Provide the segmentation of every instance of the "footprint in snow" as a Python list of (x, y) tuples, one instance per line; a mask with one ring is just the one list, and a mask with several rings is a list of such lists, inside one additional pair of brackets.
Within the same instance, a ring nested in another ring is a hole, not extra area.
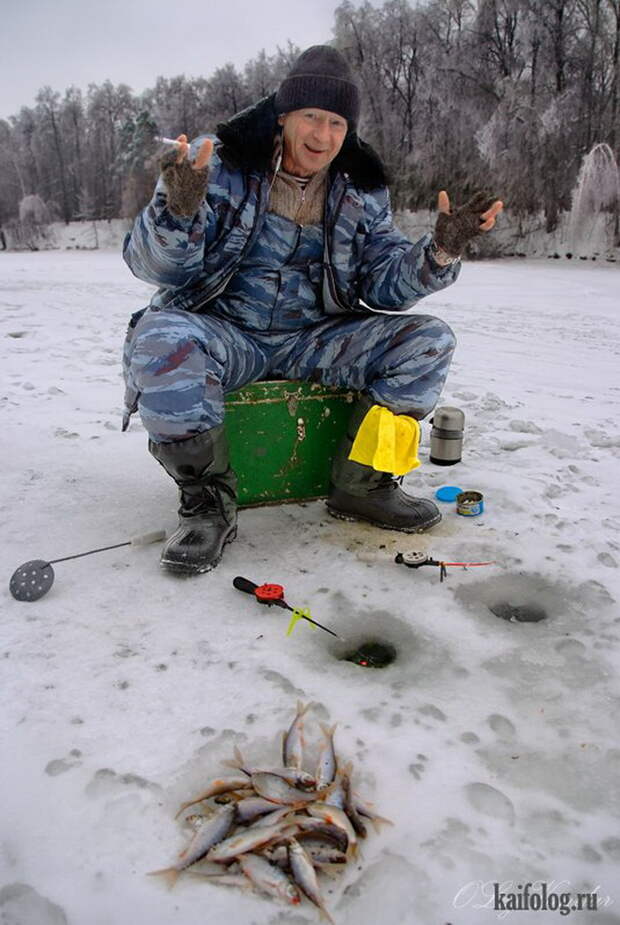
[(598, 852), (591, 846), (585, 843), (582, 847), (582, 857), (587, 861), (593, 863), (597, 863), (601, 862), (603, 858), (601, 854)]
[(518, 433), (526, 433), (539, 435), (543, 433), (542, 429), (533, 421), (515, 420), (509, 421), (509, 429)]
[(498, 445), (500, 449), (508, 452), (512, 452), (532, 446), (537, 445), (537, 442), (532, 440), (518, 439), (504, 439), (499, 441)]
[(132, 773), (119, 774), (110, 768), (104, 768), (97, 771), (86, 787), (86, 792), (89, 796), (96, 797), (115, 795), (129, 787), (136, 787), (141, 790), (149, 790), (158, 793), (162, 791), (161, 786), (151, 782), (140, 776)]
[(480, 738), (474, 733), (469, 731), (464, 733), (460, 737), (460, 739), (463, 743), (468, 744), (475, 745), (480, 743)]
[(507, 741), (514, 739), (516, 731), (515, 727), (511, 721), (505, 717), (499, 714), (493, 714), (488, 717), (487, 722), (490, 727), (500, 739)]
[(285, 676), (275, 670), (267, 669), (262, 669), (260, 673), (267, 680), (279, 687), (285, 693), (303, 699), (306, 697), (304, 690), (296, 686)]
[(601, 448), (611, 448), (620, 447), (620, 435), (614, 435), (610, 436), (603, 431), (596, 429), (590, 429), (585, 431), (585, 436), (592, 447)]
[(515, 820), (515, 810), (512, 801), (501, 791), (487, 784), (480, 782), (473, 782), (464, 787), (466, 797), (470, 805), (479, 812), (485, 815), (504, 820), (512, 825)]
[(431, 704), (426, 704), (418, 708), (418, 712), (425, 716), (430, 717), (439, 721), (445, 722), (447, 719), (446, 715), (438, 708)]
[(554, 647), (556, 652), (568, 659), (581, 657), (585, 655), (587, 651), (586, 646), (576, 639), (565, 639), (558, 642)]
[(68, 925), (68, 920), (64, 909), (40, 894), (30, 884), (15, 882), (4, 886), (0, 891), (0, 921), (9, 925), (50, 925)]
[(601, 842), (601, 846), (606, 853), (614, 860), (620, 862), (620, 838), (611, 837)]
[(464, 401), (475, 401), (478, 397), (477, 393), (469, 391), (460, 391), (454, 393), (454, 398)]
[(69, 757), (61, 759), (56, 759), (49, 762), (45, 768), (45, 773), (51, 776), (57, 776), (70, 770), (73, 768), (81, 766), (82, 762), (80, 760), (82, 753), (77, 749), (73, 749), (70, 753)]
[(420, 780), (425, 770), (426, 770), (425, 763), (428, 760), (426, 756), (422, 754), (417, 754), (418, 761), (414, 763), (411, 763), (408, 767), (409, 772), (413, 775), (416, 780)]

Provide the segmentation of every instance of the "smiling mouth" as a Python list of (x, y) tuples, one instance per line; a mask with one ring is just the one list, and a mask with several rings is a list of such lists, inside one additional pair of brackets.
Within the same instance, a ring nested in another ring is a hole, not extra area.
[(326, 153), (326, 151), (320, 150), (316, 150), (305, 144), (306, 149), (311, 153), (317, 155), (318, 155)]

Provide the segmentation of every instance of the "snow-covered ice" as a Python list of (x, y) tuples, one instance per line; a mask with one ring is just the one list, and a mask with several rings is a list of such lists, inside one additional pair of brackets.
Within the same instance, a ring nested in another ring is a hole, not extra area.
[[(481, 518), (461, 518), (446, 504), (443, 523), (421, 538), (331, 520), (321, 502), (249, 510), (241, 513), (239, 537), (215, 572), (184, 582), (160, 572), (157, 547), (124, 548), (57, 565), (55, 587), (38, 603), (18, 603), (9, 596), (8, 578), (26, 559), (63, 557), (175, 524), (175, 486), (147, 454), (145, 433), (135, 419), (128, 434), (120, 434), (121, 383), (119, 357), (128, 315), (148, 301), (151, 289), (132, 278), (115, 252), (0, 253), (3, 467), (1, 508), (4, 581), (1, 633), (2, 713), (0, 920), (15, 925), (87, 925), (236, 923), (301, 925), (318, 918), (309, 903), (291, 912), (267, 899), (183, 878), (171, 892), (144, 873), (170, 864), (185, 838), (172, 817), (177, 806), (220, 768), (236, 744), (255, 761), (275, 761), (280, 731), (290, 722), (297, 699), (312, 700), (314, 720), (337, 722), (336, 748), (355, 763), (357, 789), (396, 824), (368, 837), (359, 863), (326, 887), (327, 904), (338, 925), (480, 925), (498, 918), (486, 899), (493, 882), (547, 881), (551, 892), (599, 892), (599, 912), (572, 913), (569, 921), (607, 925), (620, 924), (619, 565), (620, 561), (618, 268), (608, 265), (519, 261), (467, 264), (455, 286), (422, 303), (453, 326), (460, 343), (442, 403), (459, 405), (467, 414), (464, 462), (446, 470), (428, 464), (429, 426), (425, 425), (422, 467), (406, 479), (411, 489), (429, 494), (446, 482), (484, 491), (486, 508)], [(388, 669), (373, 672), (339, 660), (339, 643), (303, 624), (287, 639), (284, 613), (259, 607), (231, 587), (235, 574), (286, 585), (288, 599), (350, 639), (378, 637), (397, 647), (397, 659)], [(443, 585), (435, 568), (412, 571), (393, 564), (395, 552), (417, 548), (445, 561), (496, 560), (494, 567), (450, 571)], [(543, 606), (548, 617), (540, 623), (506, 622), (490, 611), (501, 604)], [(558, 911), (510, 913), (510, 923), (558, 922)]]

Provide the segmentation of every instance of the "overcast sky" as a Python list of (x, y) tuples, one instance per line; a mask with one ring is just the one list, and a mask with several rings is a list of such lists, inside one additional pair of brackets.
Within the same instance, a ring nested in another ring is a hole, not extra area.
[(19, 0), (0, 0), (3, 8), (0, 31), (0, 119), (16, 114), (22, 105), (31, 106), (39, 89), (46, 84), (61, 92), (73, 84), (85, 90), (90, 82), (101, 83), (108, 78), (115, 84), (125, 82), (137, 93), (153, 85), (157, 76), (172, 76), (184, 73), (189, 76), (207, 76), (217, 67), (229, 61), (240, 67), (263, 49), (270, 55), (289, 40), (302, 48), (332, 40), (333, 13), (340, 0), (167, 0)]

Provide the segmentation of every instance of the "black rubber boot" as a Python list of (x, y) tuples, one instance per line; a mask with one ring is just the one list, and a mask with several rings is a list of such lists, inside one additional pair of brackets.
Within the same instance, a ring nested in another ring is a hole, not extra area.
[(328, 512), (336, 518), (353, 521), (365, 521), (381, 528), (409, 533), (422, 533), (441, 521), (441, 514), (433, 501), (412, 497), (402, 490), (399, 479), (388, 473), (384, 473), (348, 459), (357, 432), (368, 411), (375, 403), (367, 396), (363, 396), (357, 403), (353, 411), (347, 432), (335, 456), (332, 469), (332, 481), (327, 502)]
[(161, 566), (178, 574), (190, 575), (206, 572), (214, 568), (221, 559), (224, 546), (235, 539), (237, 531), (236, 506), (236, 477), (228, 462), (228, 447), (224, 426), (220, 425), (189, 439), (168, 443), (149, 443), (150, 452), (176, 482), (180, 490), (179, 527), (168, 540), (162, 551)]

